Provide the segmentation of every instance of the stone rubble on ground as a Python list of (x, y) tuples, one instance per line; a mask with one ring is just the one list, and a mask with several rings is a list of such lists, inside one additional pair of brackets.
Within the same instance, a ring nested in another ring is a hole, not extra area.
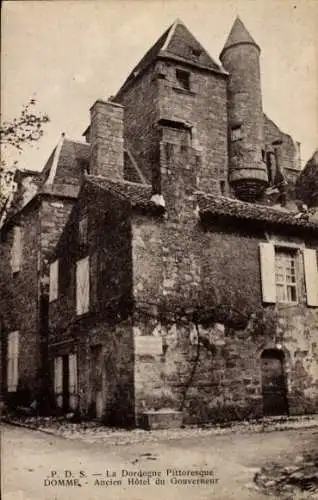
[(204, 436), (244, 432), (262, 432), (281, 431), (291, 429), (299, 429), (311, 427), (318, 427), (318, 415), (312, 415), (308, 416), (296, 417), (265, 418), (260, 420), (226, 423), (228, 424), (205, 424), (201, 426), (186, 426), (182, 428), (153, 430), (151, 431), (139, 429), (134, 429), (130, 430), (111, 427), (107, 427), (96, 421), (87, 421), (78, 423), (74, 423), (61, 418), (51, 417), (30, 417), (20, 418), (12, 417), (6, 420), (7, 422), (18, 425), (23, 426), (70, 439), (78, 439), (88, 443), (92, 443), (96, 442), (114, 445), (118, 445), (135, 444), (141, 442), (151, 442), (169, 439), (180, 439), (197, 435)]
[(255, 474), (254, 479), (254, 484), (260, 489), (264, 490), (270, 495), (283, 500), (306, 499), (318, 499), (318, 451), (316, 455), (303, 457), (297, 456), (292, 464), (285, 466), (274, 464), (268, 465)]

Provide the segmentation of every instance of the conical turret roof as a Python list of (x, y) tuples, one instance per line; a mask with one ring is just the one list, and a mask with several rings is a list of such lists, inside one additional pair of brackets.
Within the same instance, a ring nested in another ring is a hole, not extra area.
[(252, 44), (260, 50), (260, 48), (252, 37), (239, 17), (237, 17), (233, 25), (229, 35), (223, 48), (220, 56), (222, 56), (225, 50), (232, 46), (239, 44)]

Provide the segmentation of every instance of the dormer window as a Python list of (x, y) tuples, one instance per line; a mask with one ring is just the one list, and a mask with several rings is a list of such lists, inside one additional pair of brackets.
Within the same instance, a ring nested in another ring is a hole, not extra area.
[(242, 126), (240, 125), (236, 125), (231, 128), (231, 141), (234, 142), (242, 139)]
[(190, 90), (190, 72), (183, 70), (179, 69), (176, 69), (176, 78), (179, 88), (181, 88), (184, 90)]

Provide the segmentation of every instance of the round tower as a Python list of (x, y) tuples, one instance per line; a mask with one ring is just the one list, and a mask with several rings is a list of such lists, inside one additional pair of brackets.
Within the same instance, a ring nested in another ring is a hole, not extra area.
[(229, 74), (228, 89), (228, 113), (229, 135), (229, 181), (237, 197), (247, 201), (255, 201), (261, 196), (268, 183), (267, 167), (263, 160), (264, 138), (264, 124), (262, 102), (260, 72), (260, 49), (246, 29), (241, 20), (237, 17), (224, 47), (220, 55), (221, 62)]

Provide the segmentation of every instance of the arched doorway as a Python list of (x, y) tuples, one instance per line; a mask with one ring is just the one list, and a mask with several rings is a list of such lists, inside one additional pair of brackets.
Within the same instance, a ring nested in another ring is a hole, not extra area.
[(283, 351), (276, 349), (267, 349), (262, 352), (261, 359), (262, 387), (263, 403), (263, 412), (264, 416), (275, 416), (288, 414), (287, 392), (286, 387), (286, 383), (284, 371), (284, 355)]

